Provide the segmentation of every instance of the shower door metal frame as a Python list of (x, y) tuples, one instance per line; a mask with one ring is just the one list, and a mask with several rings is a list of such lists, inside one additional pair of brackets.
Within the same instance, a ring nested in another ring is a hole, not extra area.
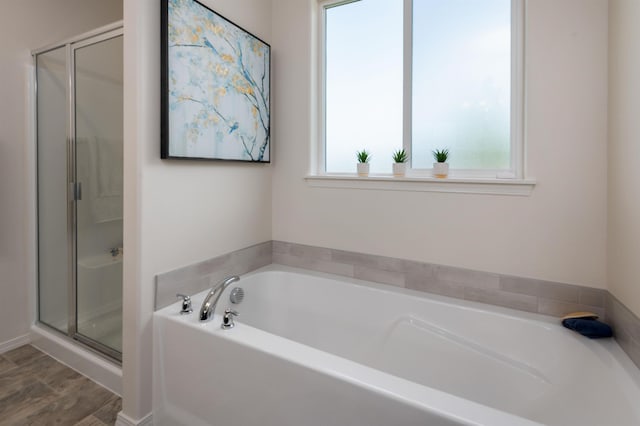
[[(66, 60), (66, 105), (67, 121), (66, 125), (67, 167), (67, 248), (69, 261), (68, 265), (68, 311), (67, 332), (63, 334), (112, 359), (121, 362), (122, 353), (100, 342), (78, 333), (77, 320), (77, 203), (80, 199), (80, 192), (77, 177), (76, 146), (76, 117), (75, 50), (111, 39), (124, 36), (123, 21), (114, 23), (63, 41), (55, 44), (49, 45), (31, 52), (36, 72), (33, 74), (34, 82), (34, 98), (37, 106), (38, 83), (37, 78), (37, 55), (64, 47)], [(40, 303), (38, 290), (37, 305), (37, 321), (61, 334), (62, 331), (45, 323), (40, 321)], [(36, 262), (37, 266), (36, 277), (39, 289), (40, 284), (39, 243), (36, 252)], [(35, 135), (38, 142), (37, 110), (36, 106)], [(38, 197), (36, 197), (37, 218), (39, 216)], [(36, 219), (36, 236), (39, 242), (38, 224)]]

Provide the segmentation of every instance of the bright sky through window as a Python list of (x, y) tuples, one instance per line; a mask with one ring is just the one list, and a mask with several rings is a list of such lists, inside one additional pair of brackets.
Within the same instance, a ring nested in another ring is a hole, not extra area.
[(510, 169), (511, 47), (511, 0), (415, 0), (413, 4), (413, 60), (412, 99), (413, 105), (412, 134), (413, 168), (431, 168), (433, 161), (431, 153), (434, 149), (448, 148), (451, 153), (450, 164), (452, 168), (465, 169)]
[(371, 173), (391, 173), (391, 152), (402, 147), (403, 79), (403, 31), (402, 26), (403, 0), (364, 0), (328, 9), (326, 24), (326, 171), (330, 173), (336, 172), (349, 173), (355, 172), (356, 151), (366, 149), (372, 153)]
[[(429, 169), (433, 162), (431, 151), (437, 148), (449, 148), (451, 167), (459, 169), (509, 169), (511, 164), (511, 0), (413, 0), (412, 133), (412, 168)], [(365, 149), (372, 153), (371, 173), (391, 173), (391, 153), (403, 146), (403, 4), (403, 0), (362, 0), (326, 9), (326, 64), (325, 137), (326, 173), (351, 173), (355, 172), (355, 151)]]

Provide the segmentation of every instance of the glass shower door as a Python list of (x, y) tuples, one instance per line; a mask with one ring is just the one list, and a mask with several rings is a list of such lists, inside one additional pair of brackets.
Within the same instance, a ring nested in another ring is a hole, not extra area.
[(75, 108), (75, 150), (76, 180), (79, 184), (81, 195), (76, 203), (75, 220), (76, 248), (76, 338), (96, 346), (115, 357), (119, 357), (122, 350), (122, 252), (123, 170), (123, 38), (121, 34), (108, 34), (72, 46), (75, 72), (74, 86)]
[(37, 101), (38, 216), (38, 307), (39, 321), (65, 333), (73, 320), (69, 315), (69, 308), (71, 299), (68, 289), (71, 273), (70, 265), (71, 253), (70, 247), (71, 239), (68, 229), (70, 200), (68, 194), (70, 145), (67, 136), (68, 119), (67, 110), (67, 48), (64, 46), (36, 55)]

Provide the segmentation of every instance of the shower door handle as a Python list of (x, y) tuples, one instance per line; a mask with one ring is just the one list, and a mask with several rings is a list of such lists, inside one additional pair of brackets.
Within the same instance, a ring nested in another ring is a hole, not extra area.
[(70, 184), (71, 188), (71, 197), (73, 201), (78, 201), (82, 200), (82, 186), (81, 182), (75, 182)]

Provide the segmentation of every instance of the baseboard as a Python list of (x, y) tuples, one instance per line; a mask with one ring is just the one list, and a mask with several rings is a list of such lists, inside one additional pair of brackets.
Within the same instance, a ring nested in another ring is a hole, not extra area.
[(115, 426), (150, 426), (153, 424), (152, 419), (152, 413), (150, 413), (141, 419), (137, 421), (128, 416), (121, 411), (117, 414), (117, 418)]
[(0, 344), (0, 354), (7, 352), (11, 350), (27, 344), (31, 343), (31, 339), (30, 334), (26, 334), (1, 343)]

